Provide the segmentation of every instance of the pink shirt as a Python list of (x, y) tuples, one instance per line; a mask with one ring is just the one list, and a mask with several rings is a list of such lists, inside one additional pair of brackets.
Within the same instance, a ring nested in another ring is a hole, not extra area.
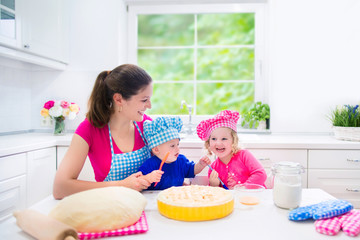
[[(267, 177), (266, 173), (264, 169), (258, 160), (247, 150), (240, 150), (231, 158), (230, 162), (226, 165), (220, 161), (219, 157), (211, 164), (212, 168), (218, 172), (220, 178), (225, 184), (228, 188), (232, 189), (236, 184), (243, 183), (251, 183), (258, 184), (264, 186), (265, 181)], [(210, 176), (211, 171), (209, 168), (208, 176)]]
[[(82, 137), (86, 141), (89, 146), (88, 156), (94, 171), (96, 181), (100, 182), (104, 180), (107, 176), (109, 172), (111, 165), (112, 158), (111, 151), (109, 135), (109, 129), (107, 124), (101, 128), (97, 128), (90, 124), (90, 123), (86, 118), (78, 127), (74, 133)], [(133, 151), (143, 148), (145, 144), (140, 135), (136, 127), (135, 128), (135, 141)], [(148, 116), (144, 114), (144, 118), (142, 122), (137, 122), (138, 125), (143, 135), (143, 122), (146, 120), (153, 120)], [(113, 143), (114, 153), (117, 154), (122, 153), (112, 138)]]

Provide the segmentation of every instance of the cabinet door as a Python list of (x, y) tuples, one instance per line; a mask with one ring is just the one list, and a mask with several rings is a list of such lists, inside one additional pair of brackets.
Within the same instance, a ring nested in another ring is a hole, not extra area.
[(6, 1), (0, 1), (0, 44), (1, 44), (13, 47), (17, 47), (18, 43), (18, 41), (20, 38), (20, 30), (19, 17), (17, 12), (18, 6), (18, 0), (10, 0)]
[(309, 150), (309, 168), (326, 169), (360, 169), (360, 150)]
[(345, 199), (349, 201), (353, 204), (355, 208), (360, 208), (360, 170), (329, 170), (313, 169), (309, 169), (309, 177), (308, 182), (309, 188), (320, 188), (339, 199)]
[(3, 157), (0, 158), (0, 221), (10, 216), (14, 210), (21, 209), (26, 207), (26, 153), (21, 153), (23, 154), (19, 154)]
[(27, 197), (28, 195), (27, 206), (32, 205), (37, 202), (52, 194), (53, 184), (56, 171), (56, 147), (51, 147), (53, 148), (49, 148), (33, 151), (27, 152), (27, 160), (28, 164), (27, 171)]
[[(80, 180), (91, 181), (95, 181), (95, 177), (93, 169), (90, 162), (89, 158), (87, 156), (85, 163), (81, 172), (78, 178)], [(68, 150), (68, 147), (57, 146), (57, 169), (61, 162), (61, 161), (65, 155), (67, 150)]]
[(26, 206), (26, 175), (20, 175), (22, 176), (15, 177), (4, 181), (0, 181), (0, 223), (4, 219), (11, 216), (14, 210), (24, 209)]
[[(180, 148), (180, 154), (181, 154), (187, 157), (190, 161), (195, 161), (193, 162), (197, 163), (203, 155), (205, 155), (202, 149), (200, 148)], [(202, 176), (207, 176), (208, 169), (206, 168), (205, 168), (197, 175)]]
[[(268, 176), (266, 183), (266, 187), (271, 187), (271, 167), (274, 163), (283, 161), (294, 162), (300, 163), (305, 169), (307, 168), (307, 150), (289, 149), (248, 149), (263, 166)], [(305, 188), (307, 187), (307, 170), (302, 174), (302, 187)]]
[(27, 169), (26, 168), (26, 155), (27, 154), (23, 153), (21, 154), (17, 154), (0, 158), (0, 181), (8, 179), (14, 177), (26, 174)]
[(68, 12), (66, 9), (66, 1), (58, 0), (33, 0), (29, 1), (22, 1), (21, 9), (22, 25), (22, 46), (23, 50), (32, 53), (63, 62), (68, 62), (68, 16)]
[[(190, 161), (194, 161), (196, 163), (199, 161), (202, 156), (207, 155), (201, 147), (198, 148), (194, 148), (182, 147), (180, 149), (180, 153), (187, 157)], [(189, 179), (188, 180), (190, 184), (197, 185), (208, 185), (209, 181), (208, 180), (208, 167), (205, 167), (200, 173), (195, 176), (195, 178)]]

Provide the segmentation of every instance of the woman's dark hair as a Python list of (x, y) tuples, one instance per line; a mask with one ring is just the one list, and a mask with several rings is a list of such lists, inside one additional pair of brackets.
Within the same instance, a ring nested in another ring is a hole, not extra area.
[(136, 65), (130, 64), (125, 64), (117, 67), (111, 71), (104, 71), (99, 74), (95, 82), (88, 104), (89, 109), (86, 115), (87, 119), (96, 127), (100, 128), (109, 122), (111, 114), (114, 113), (113, 94), (118, 93), (126, 100), (130, 99), (132, 96), (137, 94), (152, 82), (152, 79), (146, 71)]

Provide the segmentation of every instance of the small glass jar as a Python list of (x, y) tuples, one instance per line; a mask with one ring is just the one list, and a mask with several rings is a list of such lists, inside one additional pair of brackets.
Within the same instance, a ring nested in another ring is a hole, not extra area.
[(299, 207), (301, 201), (302, 189), (301, 183), (302, 185), (301, 175), (304, 171), (304, 167), (302, 167), (299, 163), (291, 162), (280, 162), (273, 165), (271, 170), (273, 175), (273, 198), (275, 205), (281, 208), (288, 209), (293, 209)]

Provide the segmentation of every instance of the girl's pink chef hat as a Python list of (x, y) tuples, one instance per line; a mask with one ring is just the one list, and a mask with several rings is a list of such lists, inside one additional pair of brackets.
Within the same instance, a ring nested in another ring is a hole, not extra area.
[(239, 113), (235, 111), (227, 110), (225, 110), (214, 116), (213, 118), (201, 121), (197, 127), (197, 133), (200, 139), (204, 141), (206, 141), (209, 137), (212, 131), (217, 128), (222, 127), (227, 127), (233, 129), (236, 133), (237, 129), (237, 122), (239, 118)]

